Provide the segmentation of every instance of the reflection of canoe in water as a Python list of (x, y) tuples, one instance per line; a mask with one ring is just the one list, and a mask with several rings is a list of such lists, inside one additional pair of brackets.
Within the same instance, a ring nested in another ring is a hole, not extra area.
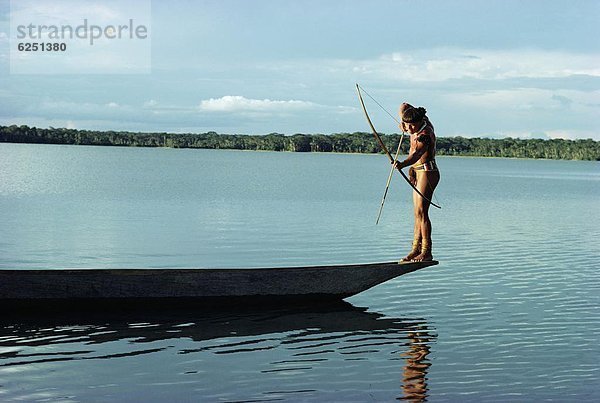
[[(3, 375), (5, 397), (24, 396), (27, 391), (20, 380), (28, 369), (42, 370), (59, 368), (36, 382), (35, 388), (47, 387), (58, 401), (61, 381), (73, 385), (73, 379), (64, 376), (74, 366), (82, 374), (75, 385), (81, 385), (86, 380), (95, 384), (110, 385), (110, 392), (130, 391), (133, 385), (152, 385), (159, 375), (162, 385), (173, 384), (175, 389), (165, 389), (178, 396), (188, 393), (217, 396), (226, 401), (304, 400), (341, 401), (371, 400), (373, 390), (378, 390), (380, 401), (382, 389), (372, 385), (359, 399), (353, 386), (372, 379), (384, 385), (386, 392), (404, 396), (408, 401), (423, 401), (412, 396), (427, 395), (428, 353), (436, 338), (436, 332), (424, 319), (416, 317), (392, 317), (340, 301), (317, 305), (289, 306), (233, 307), (201, 310), (184, 304), (175, 306), (155, 305), (151, 310), (145, 305), (95, 309), (77, 309), (78, 305), (57, 310), (33, 309), (22, 311), (12, 309), (0, 315), (1, 340), (0, 369)], [(147, 368), (149, 362), (161, 362), (158, 366), (131, 375), (131, 368)], [(335, 379), (323, 378), (333, 367), (336, 372)], [(97, 389), (90, 392), (91, 400), (99, 393)], [(151, 380), (140, 382), (145, 372)], [(188, 382), (194, 389), (193, 393), (185, 389)], [(161, 385), (161, 397), (168, 393)], [(127, 379), (122, 385), (114, 380)], [(298, 389), (297, 384), (311, 385)], [(273, 388), (273, 375), (278, 389)], [(335, 398), (328, 394), (335, 389)], [(397, 385), (394, 392), (389, 385)], [(277, 390), (285, 390), (283, 397)]]
[(345, 265), (253, 269), (71, 269), (49, 270), (0, 270), (0, 300), (39, 302), (51, 300), (120, 301), (127, 299), (132, 301), (151, 300), (193, 300), (197, 302), (216, 304), (232, 304), (270, 302), (308, 302), (344, 299), (391, 279), (438, 263), (434, 262), (400, 263), (393, 262)]
[(435, 336), (424, 319), (416, 317), (393, 318), (343, 301), (320, 304), (312, 304), (304, 306), (268, 306), (254, 307), (250, 306), (214, 308), (199, 311), (195, 306), (162, 304), (148, 309), (146, 305), (125, 306), (112, 309), (89, 309), (77, 310), (78, 305), (62, 309), (29, 310), (25, 316), (21, 310), (3, 312), (0, 323), (4, 328), (3, 335), (15, 336), (2, 341), (2, 348), (26, 344), (35, 346), (55, 342), (60, 343), (63, 338), (71, 340), (78, 336), (86, 339), (81, 341), (88, 345), (125, 340), (135, 343), (146, 343), (183, 337), (196, 341), (226, 339), (222, 342), (231, 342), (232, 337), (253, 338), (264, 342), (264, 335), (290, 340), (291, 333), (316, 340), (321, 337), (331, 341), (331, 335), (354, 335), (358, 333), (377, 335), (393, 334), (401, 337), (389, 338), (394, 343), (405, 334), (411, 332), (428, 332), (433, 339)]

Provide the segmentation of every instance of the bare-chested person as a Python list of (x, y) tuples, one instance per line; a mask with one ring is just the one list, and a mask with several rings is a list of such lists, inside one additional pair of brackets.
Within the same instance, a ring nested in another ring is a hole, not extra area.
[[(440, 174), (435, 159), (436, 139), (433, 126), (426, 115), (426, 109), (422, 107), (416, 108), (406, 102), (400, 106), (399, 113), (402, 122), (400, 128), (410, 134), (410, 149), (409, 154), (405, 160), (396, 162), (396, 167), (400, 169), (409, 166), (409, 177), (412, 184), (425, 196), (430, 200), (440, 179)], [(411, 252), (400, 261), (425, 261), (432, 260), (431, 223), (428, 215), (430, 203), (418, 194), (413, 191), (413, 201), (415, 221), (414, 226), (414, 236)]]

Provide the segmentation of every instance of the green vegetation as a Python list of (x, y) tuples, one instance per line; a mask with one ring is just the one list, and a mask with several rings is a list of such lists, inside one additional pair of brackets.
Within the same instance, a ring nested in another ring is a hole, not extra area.
[[(213, 132), (195, 134), (145, 133), (79, 130), (60, 128), (45, 129), (33, 127), (11, 125), (13, 126), (0, 126), (0, 142), (62, 144), (121, 146), (254, 150), (309, 152), (376, 153), (382, 151), (371, 133), (357, 132), (326, 135), (320, 134), (297, 134), (290, 136), (274, 133), (266, 135), (224, 135)], [(500, 139), (449, 137), (438, 137), (437, 142), (437, 155), (531, 158), (586, 160), (600, 161), (600, 142), (589, 139), (572, 141), (559, 139), (553, 140), (530, 139), (524, 140), (510, 138)], [(398, 134), (381, 136), (389, 149), (395, 149), (399, 138)], [(402, 150), (404, 154), (408, 151), (408, 142), (404, 141)]]

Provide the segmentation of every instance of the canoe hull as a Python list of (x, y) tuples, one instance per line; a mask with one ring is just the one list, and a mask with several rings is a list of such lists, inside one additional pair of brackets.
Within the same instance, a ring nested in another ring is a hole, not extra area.
[(0, 270), (0, 300), (26, 301), (87, 300), (181, 299), (212, 302), (218, 304), (225, 302), (244, 303), (254, 301), (278, 300), (283, 301), (318, 300), (340, 300), (356, 294), (388, 280), (439, 263), (434, 262), (404, 263), (400, 264), (396, 262), (327, 266), (252, 269), (70, 269), (48, 270)]

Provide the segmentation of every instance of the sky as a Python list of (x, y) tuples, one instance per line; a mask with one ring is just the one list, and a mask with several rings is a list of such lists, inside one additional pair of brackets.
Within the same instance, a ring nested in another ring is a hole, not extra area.
[[(500, 1), (466, 0), (319, 0), (174, 0), (168, 1), (132, 0), (126, 14), (110, 11), (110, 1), (78, 1), (91, 20), (108, 21), (138, 16), (136, 12), (148, 5), (149, 51), (146, 60), (142, 53), (128, 52), (149, 68), (122, 74), (106, 70), (111, 63), (99, 44), (89, 48), (81, 59), (62, 57), (60, 64), (38, 63), (35, 68), (61, 66), (62, 74), (17, 73), (11, 69), (14, 28), (19, 0), (0, 0), (0, 125), (22, 125), (84, 129), (159, 132), (207, 132), (250, 134), (340, 133), (369, 130), (355, 91), (356, 82), (394, 116), (402, 101), (426, 108), (438, 136), (600, 139), (600, 0), (506, 0)], [(368, 97), (364, 98), (375, 127), (382, 133), (398, 133), (397, 124)], [(37, 1), (38, 6), (62, 5), (69, 11), (67, 0)], [(101, 66), (100, 70), (89, 73), (77, 71), (86, 66)]]

